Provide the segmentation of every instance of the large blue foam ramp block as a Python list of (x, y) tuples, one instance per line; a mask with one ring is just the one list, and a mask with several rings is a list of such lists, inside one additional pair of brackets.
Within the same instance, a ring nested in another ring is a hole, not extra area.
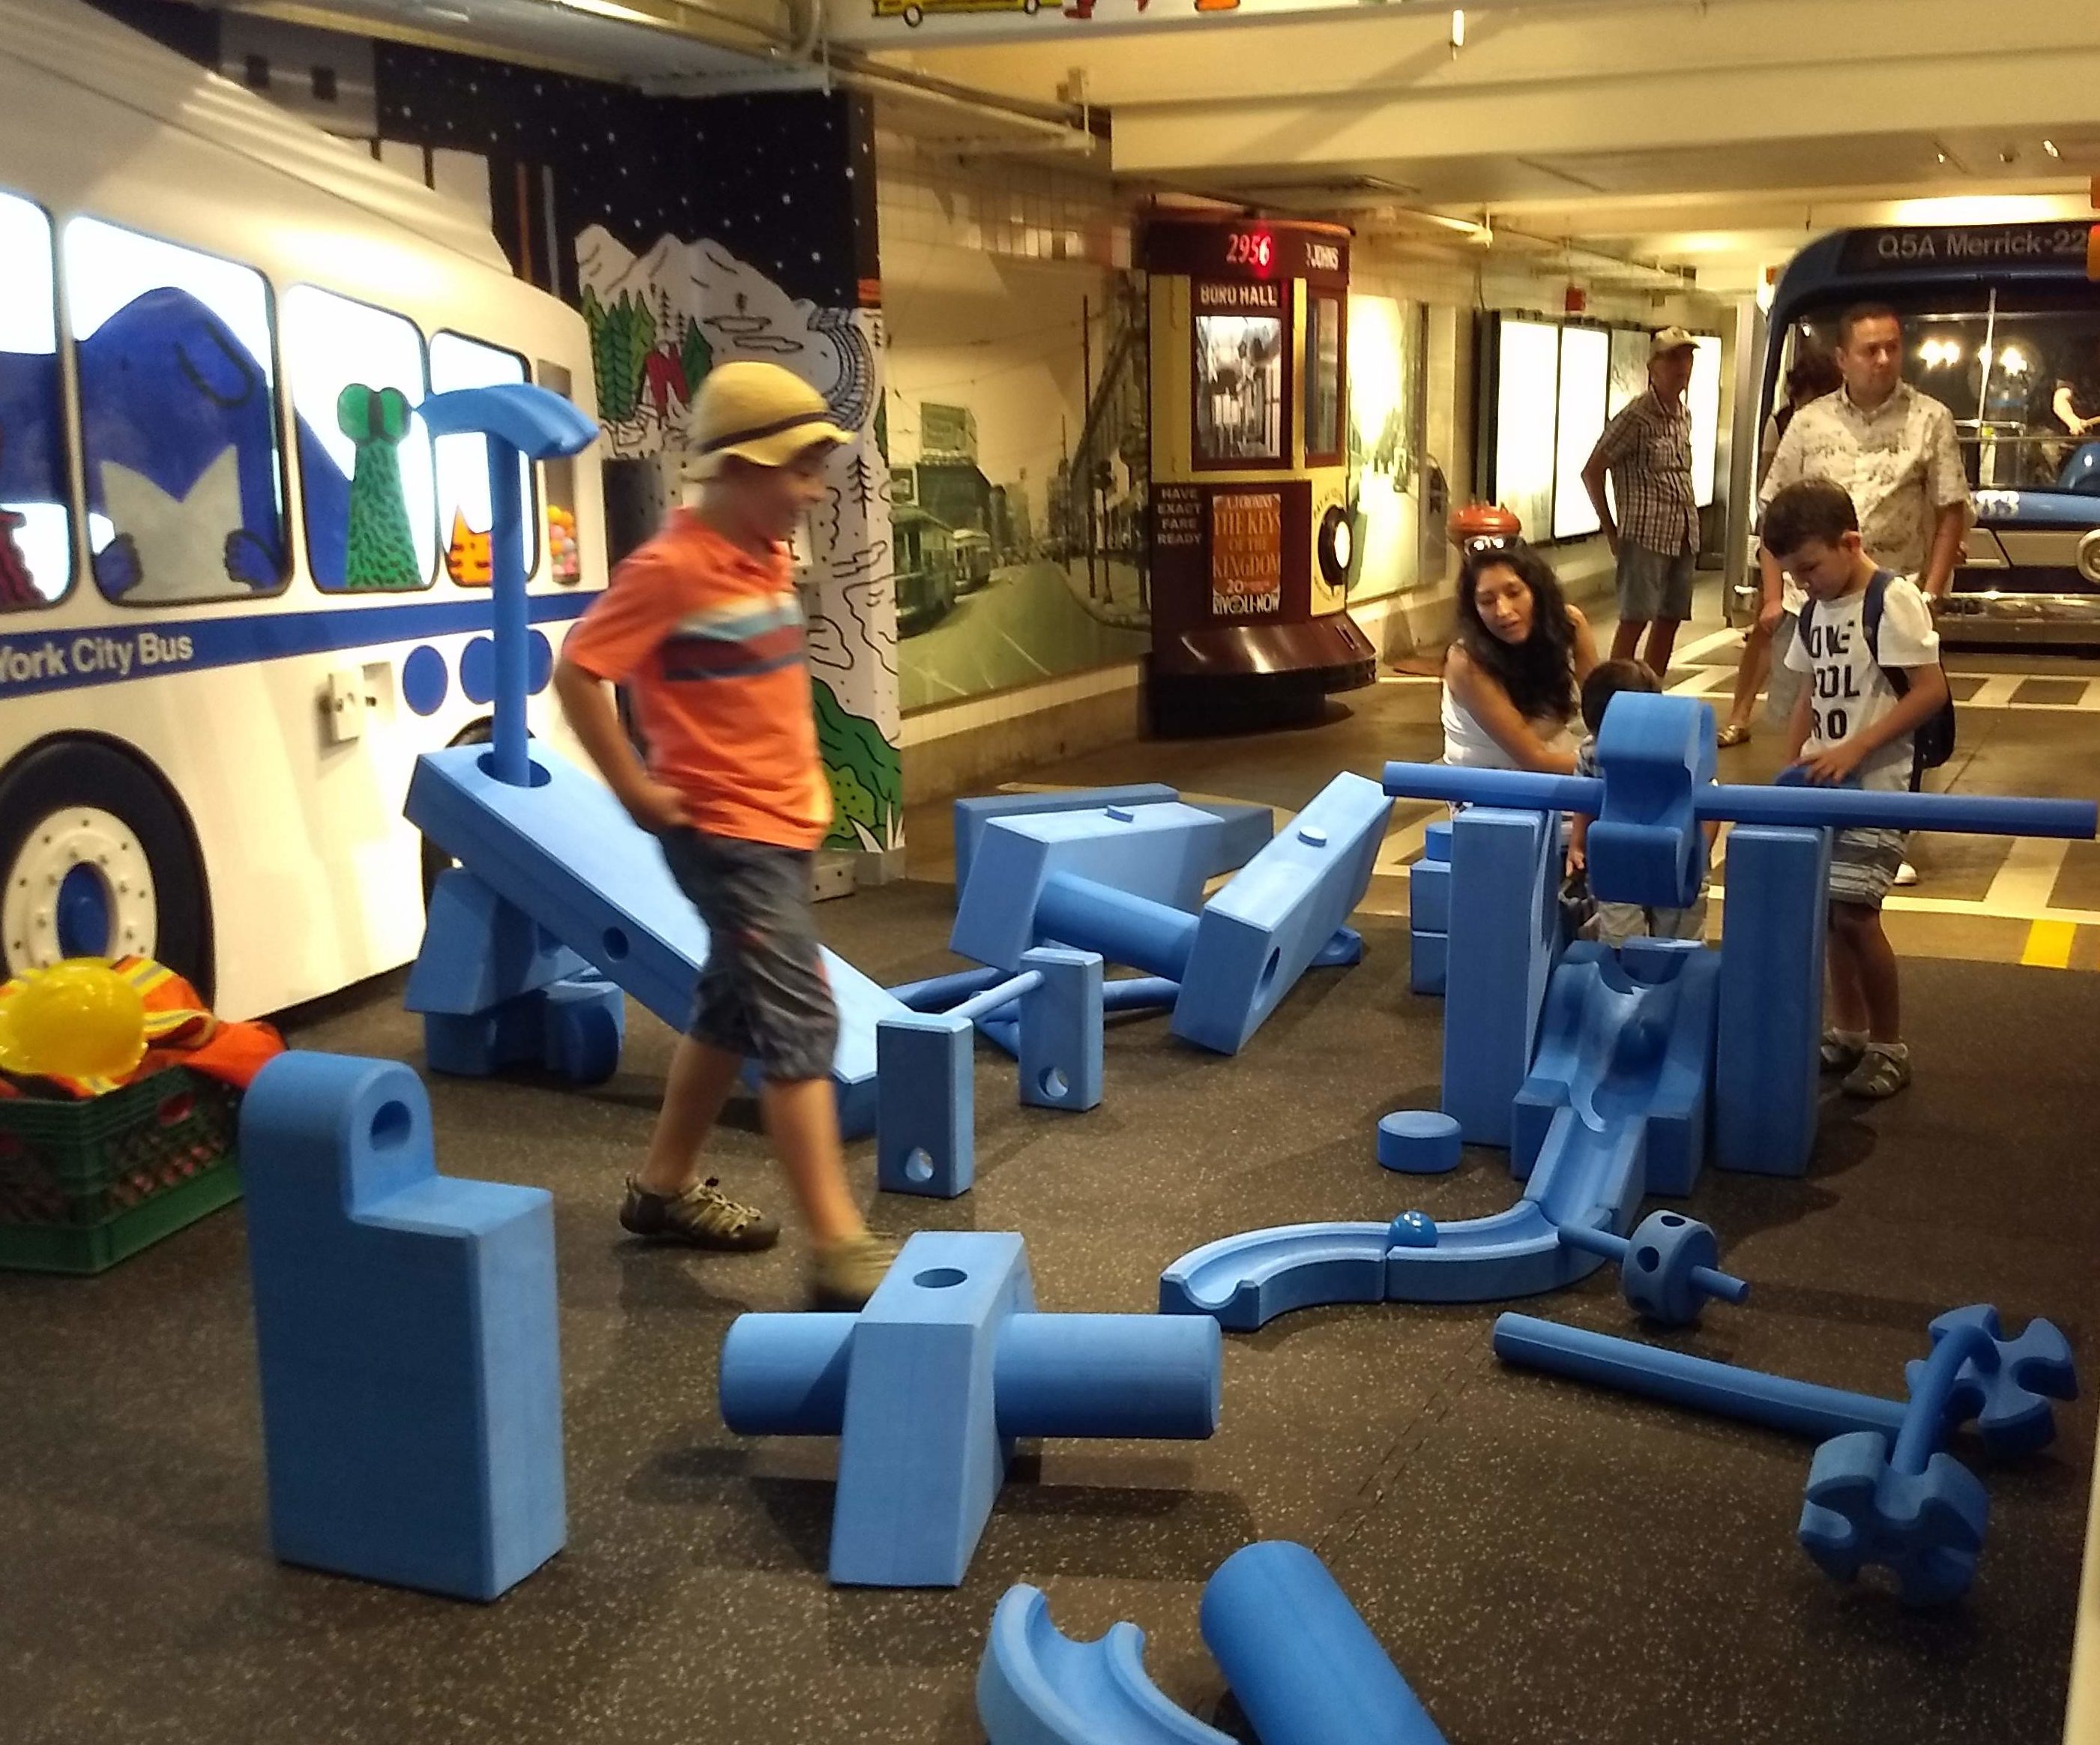
[(561, 1548), (566, 1532), (551, 1196), (538, 1189), (449, 1178), (436, 1173), (427, 1096), (417, 1075), (402, 1064), (293, 1051), (266, 1065), (245, 1097), (240, 1132), (273, 1552), (284, 1562), (483, 1601), (498, 1597)]
[(1144, 1632), (1130, 1622), (1118, 1622), (1098, 1641), (1086, 1643), (1065, 1637), (1051, 1619), (1046, 1597), (1035, 1587), (1021, 1584), (1008, 1590), (995, 1611), (976, 1685), (978, 1715), (990, 1745), (1233, 1745), (1229, 1738), (1174, 1706), (1152, 1683), (1143, 1666)]
[(1262, 1745), (1446, 1745), (1444, 1736), (1320, 1558), (1304, 1546), (1287, 1541), (1267, 1541), (1248, 1546), (1226, 1559), (1206, 1586), (1199, 1614), (1202, 1634)]
[[(695, 983), (708, 948), (707, 930), (673, 877), (658, 842), (634, 824), (608, 789), (542, 747), (532, 748), (533, 783), (522, 787), (496, 780), (487, 748), (469, 745), (423, 754), (417, 762), (405, 808), (410, 821), (501, 897), (675, 1029), (683, 1030), (691, 1016)], [(876, 1027), (881, 1018), (903, 1013), (902, 1004), (828, 949), (823, 958), (840, 1016), (833, 1071), (843, 1132), (854, 1137), (873, 1132), (876, 1118)]]

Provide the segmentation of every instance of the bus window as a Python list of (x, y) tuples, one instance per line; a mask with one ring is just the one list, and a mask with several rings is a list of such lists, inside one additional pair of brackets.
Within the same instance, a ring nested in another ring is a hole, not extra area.
[(308, 285), (296, 285), (285, 296), (285, 342), (288, 378), (297, 414), (308, 562), (315, 585), (324, 591), (400, 591), (426, 589), (434, 581), (439, 550), (434, 460), (430, 437), (416, 412), (427, 390), (422, 336), (407, 318)]
[(0, 191), (0, 259), (9, 264), (0, 277), (0, 612), (48, 605), (69, 590), (74, 553), (63, 434), (64, 422), (58, 365), (51, 225), (44, 211), (26, 200)]
[[(546, 514), (552, 578), (559, 584), (573, 585), (581, 579), (580, 553), (576, 528), (576, 460), (566, 456), (547, 461), (543, 466), (547, 505)], [(540, 359), (535, 367), (540, 385), (567, 398), (571, 396), (572, 377), (567, 368)]]
[(254, 597), (277, 592), (286, 576), (282, 484), (275, 395), (269, 288), (255, 270), (88, 218), (75, 218), (64, 228), (67, 305), (77, 354), (90, 545), (95, 580), (106, 597), (130, 606)]
[[(490, 579), (490, 531), (492, 524), (486, 441), (478, 435), (455, 435), (437, 438), (435, 445), (437, 511), (447, 573), (457, 585), (487, 586)], [(452, 332), (439, 331), (430, 343), (430, 372), (432, 393), (527, 381), (526, 361), (516, 354)], [(531, 462), (520, 459), (519, 466), (523, 507), (523, 565), (528, 579), (538, 566), (538, 516)]]

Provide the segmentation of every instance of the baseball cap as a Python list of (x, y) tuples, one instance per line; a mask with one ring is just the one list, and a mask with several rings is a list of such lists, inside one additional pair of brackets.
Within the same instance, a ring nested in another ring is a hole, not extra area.
[(1695, 338), (1689, 332), (1680, 326), (1671, 325), (1656, 331), (1652, 337), (1649, 356), (1652, 360), (1677, 350), (1696, 348)]
[(703, 380), (689, 419), (686, 476), (702, 480), (716, 475), (724, 459), (733, 455), (763, 467), (783, 467), (814, 444), (848, 444), (854, 437), (832, 421), (829, 405), (818, 391), (783, 366), (760, 361), (735, 361), (715, 367)]

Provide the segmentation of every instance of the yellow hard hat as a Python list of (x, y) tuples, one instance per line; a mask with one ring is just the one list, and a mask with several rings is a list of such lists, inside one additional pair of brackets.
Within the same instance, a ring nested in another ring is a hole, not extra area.
[(104, 960), (82, 957), (29, 972), (0, 1001), (0, 1067), (15, 1074), (88, 1079), (125, 1077), (136, 1067), (145, 1051), (145, 1007), (139, 991)]

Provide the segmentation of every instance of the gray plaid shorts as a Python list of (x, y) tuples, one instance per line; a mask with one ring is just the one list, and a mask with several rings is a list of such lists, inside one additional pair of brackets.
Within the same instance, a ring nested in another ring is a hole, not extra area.
[(697, 983), (695, 1011), (687, 1032), (696, 1040), (756, 1061), (765, 1080), (790, 1084), (830, 1076), (839, 1032), (836, 1010), (811, 915), (811, 852), (682, 829), (660, 838), (673, 876), (708, 928), (708, 956)]
[(1829, 883), (1830, 901), (1856, 904), (1877, 911), (1882, 908), (1903, 860), (1908, 832), (1889, 829), (1849, 828), (1838, 831), (1833, 838)]

